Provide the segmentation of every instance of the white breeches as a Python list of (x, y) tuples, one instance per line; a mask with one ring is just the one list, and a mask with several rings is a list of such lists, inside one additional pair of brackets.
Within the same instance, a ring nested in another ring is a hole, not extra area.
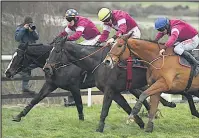
[(133, 32), (132, 36), (130, 37), (133, 38), (141, 38), (141, 33), (138, 27), (137, 26), (133, 28), (126, 34), (129, 34)]
[(176, 53), (179, 55), (183, 55), (181, 54), (185, 51), (183, 50), (189, 51), (195, 49), (199, 44), (199, 39), (198, 35), (194, 36), (193, 38), (189, 39), (186, 40), (181, 42), (175, 46), (174, 51)]
[(101, 35), (98, 35), (94, 38), (89, 40), (85, 40), (78, 44), (85, 45), (93, 45), (99, 40), (100, 36)]

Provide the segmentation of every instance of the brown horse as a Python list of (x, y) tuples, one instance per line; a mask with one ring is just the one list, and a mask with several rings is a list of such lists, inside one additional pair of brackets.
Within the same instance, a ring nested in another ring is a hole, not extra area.
[[(130, 118), (133, 118), (134, 115), (137, 115), (141, 108), (143, 100), (150, 96), (150, 104), (151, 106), (149, 116), (149, 120), (145, 132), (153, 132), (153, 119), (158, 107), (161, 92), (172, 94), (178, 94), (182, 93), (191, 94), (199, 97), (199, 75), (193, 78), (192, 84), (190, 88), (185, 92), (186, 87), (190, 76), (191, 69), (185, 66), (179, 65), (179, 56), (173, 53), (173, 48), (167, 48), (164, 56), (159, 56), (159, 52), (164, 45), (149, 41), (145, 40), (129, 38), (129, 35), (119, 37), (113, 44), (111, 50), (108, 54), (104, 61), (107, 64), (112, 67), (120, 60), (127, 59), (129, 56), (134, 55), (138, 56), (144, 62), (148, 65), (147, 74), (147, 82), (150, 87), (141, 94), (131, 113)], [(199, 117), (199, 115), (195, 116)]]

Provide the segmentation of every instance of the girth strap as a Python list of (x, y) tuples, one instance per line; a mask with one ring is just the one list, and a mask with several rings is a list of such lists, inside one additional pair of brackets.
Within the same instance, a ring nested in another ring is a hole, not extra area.
[(126, 76), (127, 74), (126, 79), (127, 77), (126, 82), (126, 90), (129, 90), (131, 88), (132, 84), (132, 67), (133, 61), (131, 55), (129, 58), (128, 56), (127, 63), (127, 71)]
[(195, 65), (196, 66), (191, 66), (191, 70), (188, 82), (186, 87), (184, 91), (185, 92), (187, 92), (191, 86), (192, 84), (193, 79), (195, 70), (197, 66)]

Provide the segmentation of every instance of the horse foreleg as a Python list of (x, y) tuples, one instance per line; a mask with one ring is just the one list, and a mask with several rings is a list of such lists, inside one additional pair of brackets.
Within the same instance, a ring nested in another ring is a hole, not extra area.
[(109, 109), (111, 105), (113, 97), (113, 92), (109, 90), (105, 90), (104, 93), (103, 103), (101, 113), (100, 119), (98, 127), (96, 131), (99, 132), (103, 132), (105, 124), (105, 119), (108, 115)]
[(168, 87), (165, 82), (164, 78), (162, 78), (158, 80), (140, 95), (139, 100), (138, 100), (133, 108), (132, 112), (131, 113), (130, 118), (132, 118), (139, 113), (140, 110), (142, 106), (143, 101), (148, 97), (154, 94), (161, 93), (163, 91), (168, 91)]
[(83, 108), (81, 94), (80, 93), (80, 89), (76, 86), (75, 86), (71, 88), (71, 92), (73, 96), (75, 103), (79, 116), (79, 120), (84, 120)]
[[(130, 93), (132, 93), (138, 100), (139, 98), (139, 97), (141, 94), (142, 93), (141, 90), (134, 89), (136, 90), (131, 90)], [(150, 108), (150, 106), (147, 101), (146, 98), (143, 102), (144, 105), (148, 112), (149, 112)]]
[(153, 120), (155, 117), (157, 110), (160, 99), (160, 93), (156, 93), (158, 94), (155, 94), (151, 96), (150, 97), (150, 105), (149, 118), (145, 131), (148, 132), (152, 132), (153, 130)]
[[(122, 93), (115, 93), (113, 96), (113, 100), (121, 107), (122, 107), (125, 112), (129, 115), (130, 115), (132, 109), (129, 105), (125, 98), (120, 94)], [(138, 116), (135, 117), (135, 122), (138, 124), (141, 129), (145, 128), (144, 127), (144, 123), (142, 119)]]
[(191, 95), (187, 93), (183, 93), (182, 95), (183, 95), (187, 98), (189, 105), (192, 116), (193, 115), (199, 118), (199, 113), (196, 109), (193, 99), (192, 95)]
[(56, 89), (57, 87), (46, 82), (45, 82), (42, 88), (38, 94), (34, 97), (30, 103), (31, 104), (29, 104), (23, 109), (24, 110), (20, 112), (17, 116), (13, 117), (13, 121), (19, 122), (21, 121), (21, 117), (25, 117), (30, 110), (38, 103), (43, 99), (50, 93)]

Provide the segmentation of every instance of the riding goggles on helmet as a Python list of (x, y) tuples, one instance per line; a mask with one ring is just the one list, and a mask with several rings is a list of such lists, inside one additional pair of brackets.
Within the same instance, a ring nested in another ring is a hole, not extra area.
[(66, 17), (66, 19), (69, 23), (70, 22), (76, 18), (74, 17)]
[(156, 29), (161, 32), (162, 32), (167, 28), (164, 27), (162, 28)]

